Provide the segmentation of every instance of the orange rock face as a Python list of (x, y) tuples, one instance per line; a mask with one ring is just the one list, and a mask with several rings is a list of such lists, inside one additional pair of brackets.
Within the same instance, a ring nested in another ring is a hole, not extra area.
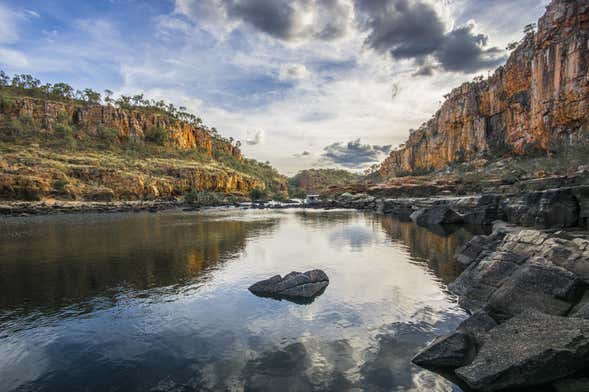
[(241, 159), (242, 155), (238, 147), (232, 145), (226, 141), (214, 138), (205, 129), (199, 128), (173, 118), (163, 113), (138, 110), (127, 110), (110, 106), (92, 105), (85, 105), (71, 102), (62, 102), (24, 97), (14, 98), (14, 103), (11, 107), (0, 110), (0, 120), (29, 118), (37, 128), (51, 131), (58, 123), (74, 124), (78, 130), (90, 134), (96, 134), (99, 125), (119, 131), (119, 137), (123, 140), (135, 139), (142, 140), (149, 129), (155, 127), (163, 129), (169, 133), (174, 144), (181, 148), (188, 149), (201, 149), (211, 156), (216, 152), (222, 152)]
[(549, 151), (558, 143), (572, 144), (589, 142), (589, 3), (585, 0), (553, 0), (538, 23), (538, 32), (527, 35), (511, 55), (505, 66), (500, 67), (488, 80), (466, 83), (452, 91), (434, 117), (412, 133), (404, 146), (392, 152), (381, 166), (381, 175), (386, 176), (443, 168), (452, 163), (472, 160), (485, 157), (495, 157), (507, 154), (524, 155), (534, 151)]

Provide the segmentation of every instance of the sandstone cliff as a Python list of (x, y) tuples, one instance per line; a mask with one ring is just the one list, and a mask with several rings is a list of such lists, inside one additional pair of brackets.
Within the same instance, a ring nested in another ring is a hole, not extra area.
[(130, 110), (104, 105), (88, 105), (74, 101), (65, 102), (25, 97), (14, 97), (10, 105), (0, 105), (0, 122), (7, 120), (27, 118), (31, 120), (35, 129), (51, 131), (58, 124), (73, 124), (81, 133), (96, 134), (97, 128), (101, 126), (114, 129), (122, 141), (144, 139), (146, 132), (151, 128), (160, 128), (168, 132), (173, 143), (177, 147), (185, 149), (201, 149), (211, 156), (216, 152), (226, 153), (239, 159), (243, 158), (239, 148), (224, 140), (212, 136), (207, 130), (193, 126), (185, 122), (178, 120), (163, 112), (144, 110)]
[(545, 15), (539, 20), (537, 32), (528, 34), (510, 56), (505, 66), (501, 67), (487, 80), (467, 83), (453, 90), (433, 118), (411, 133), (408, 140), (404, 146), (392, 152), (382, 165), (381, 174), (386, 177), (403, 173), (414, 173), (443, 168), (453, 163), (473, 160), (478, 158), (499, 157), (506, 154), (524, 155), (533, 152), (549, 152), (559, 143), (572, 144), (589, 141), (589, 3), (585, 0), (553, 0), (547, 8)]
[[(243, 158), (240, 149), (229, 141), (212, 134), (207, 130), (182, 121), (164, 112), (148, 108), (124, 109), (106, 105), (92, 105), (73, 100), (55, 100), (8, 94), (8, 100), (0, 100), (0, 160), (0, 200), (41, 200), (49, 198), (73, 200), (119, 200), (166, 199), (180, 197), (192, 191), (206, 191), (245, 196), (253, 189), (265, 190), (272, 197), (286, 197), (288, 188), (287, 179), (276, 172), (271, 166)], [(143, 141), (153, 128), (167, 134), (164, 145), (154, 149)], [(80, 143), (69, 144), (61, 139), (59, 128), (72, 127), (72, 136)], [(102, 147), (100, 135), (107, 128), (115, 137)], [(24, 133), (11, 134), (14, 122), (27, 129)], [(127, 144), (133, 144), (132, 154), (125, 153)]]

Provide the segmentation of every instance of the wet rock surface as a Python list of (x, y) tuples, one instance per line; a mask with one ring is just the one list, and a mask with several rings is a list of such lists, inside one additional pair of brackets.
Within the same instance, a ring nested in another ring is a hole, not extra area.
[(270, 278), (258, 282), (249, 287), (250, 292), (258, 296), (293, 300), (308, 301), (312, 300), (321, 294), (329, 284), (329, 279), (323, 270), (312, 270), (303, 273), (294, 271), (284, 276), (276, 275)]

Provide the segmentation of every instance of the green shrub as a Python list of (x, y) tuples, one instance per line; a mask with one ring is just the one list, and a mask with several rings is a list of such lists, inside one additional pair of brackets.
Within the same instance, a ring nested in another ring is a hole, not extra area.
[(64, 145), (70, 147), (75, 145), (76, 143), (74, 136), (72, 127), (66, 124), (58, 124), (54, 126), (54, 133), (56, 137), (62, 141)]
[(157, 144), (162, 146), (166, 144), (170, 141), (170, 135), (168, 131), (160, 127), (151, 127), (144, 133), (146, 141)]
[(118, 142), (119, 140), (119, 132), (117, 129), (113, 128), (106, 127), (102, 124), (100, 124), (97, 128), (97, 137), (102, 141), (108, 144), (112, 144)]
[(4, 94), (0, 94), (0, 110), (9, 110), (14, 109), (15, 105), (15, 103), (14, 99)]
[(263, 199), (267, 197), (266, 193), (262, 190), (258, 188), (255, 188), (250, 191), (250, 199), (253, 201), (258, 201)]
[(188, 203), (200, 206), (216, 206), (220, 205), (224, 203), (224, 199), (223, 194), (215, 192), (205, 191), (198, 191), (193, 189), (188, 193), (184, 196), (184, 200)]

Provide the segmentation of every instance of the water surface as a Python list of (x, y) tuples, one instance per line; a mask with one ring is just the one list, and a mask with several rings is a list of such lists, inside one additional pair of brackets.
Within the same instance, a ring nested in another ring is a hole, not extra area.
[[(37, 217), (28, 219), (7, 218), (0, 220), (0, 390), (5, 391), (144, 391), (241, 390), (320, 391), (365, 390), (376, 391), (461, 391), (458, 387), (432, 373), (409, 363), (416, 351), (435, 336), (452, 330), (467, 316), (445, 289), (460, 271), (453, 259), (454, 252), (472, 235), (462, 229), (453, 232), (432, 231), (386, 217), (349, 211), (296, 211), (210, 210), (196, 213), (181, 212)], [(323, 268), (331, 279), (326, 292), (308, 305), (255, 297), (246, 289), (250, 284), (275, 274), (313, 269)]]

